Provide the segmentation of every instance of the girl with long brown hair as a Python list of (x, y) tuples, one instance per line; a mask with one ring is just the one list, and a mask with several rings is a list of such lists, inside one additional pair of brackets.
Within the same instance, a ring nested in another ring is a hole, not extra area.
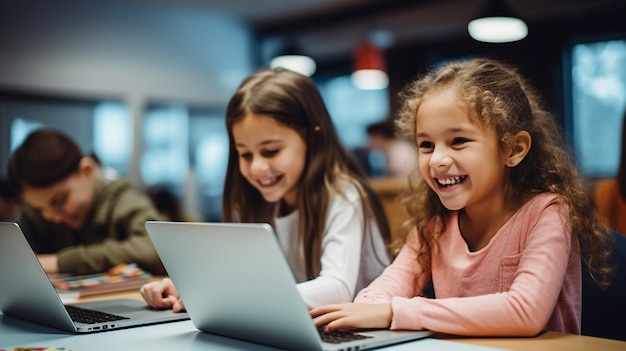
[[(223, 217), (226, 222), (263, 222), (271, 224), (298, 284), (297, 287), (307, 306), (313, 307), (325, 304), (351, 301), (357, 291), (381, 273), (389, 261), (387, 245), (390, 239), (390, 231), (381, 203), (353, 159), (341, 145), (320, 93), (312, 80), (295, 72), (280, 69), (259, 71), (244, 81), (229, 102), (226, 114), (226, 123), (230, 144), (229, 159), (223, 195)], [(158, 308), (168, 308), (174, 304), (174, 311), (183, 308), (172, 283), (167, 279), (142, 289), (142, 295), (151, 305)]]

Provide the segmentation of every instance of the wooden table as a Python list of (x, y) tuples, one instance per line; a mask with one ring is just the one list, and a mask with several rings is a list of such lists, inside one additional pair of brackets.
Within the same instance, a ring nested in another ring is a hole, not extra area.
[(535, 337), (525, 338), (473, 338), (453, 336), (448, 336), (436, 334), (435, 338), (451, 341), (503, 349), (519, 351), (556, 351), (560, 350), (575, 351), (616, 351), (621, 350), (626, 351), (626, 342), (615, 340), (555, 332), (550, 331)]

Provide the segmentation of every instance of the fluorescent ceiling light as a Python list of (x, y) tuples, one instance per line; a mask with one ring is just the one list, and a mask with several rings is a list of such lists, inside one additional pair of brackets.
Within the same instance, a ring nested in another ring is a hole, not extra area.
[(306, 76), (311, 76), (315, 73), (316, 69), (316, 64), (314, 60), (310, 57), (303, 55), (299, 55), (292, 54), (288, 55), (284, 55), (278, 56), (272, 59), (270, 63), (270, 67), (274, 69), (280, 67), (297, 72)]
[(362, 69), (353, 72), (351, 76), (352, 81), (358, 89), (367, 90), (378, 90), (387, 88), (389, 83), (388, 75), (385, 71), (374, 69)]
[(469, 22), (468, 27), (468, 32), (473, 39), (484, 42), (495, 43), (501, 43), (517, 41), (526, 37), (528, 33), (528, 28), (525, 22), (518, 17), (508, 4), (506, 0), (487, 0), (485, 5), (476, 18)]
[(517, 18), (509, 17), (490, 17), (486, 18), (480, 18), (470, 21), (468, 25), (468, 31), (471, 37), (479, 41), (494, 43), (500, 43), (517, 41), (526, 37), (528, 33), (528, 28), (524, 21)]

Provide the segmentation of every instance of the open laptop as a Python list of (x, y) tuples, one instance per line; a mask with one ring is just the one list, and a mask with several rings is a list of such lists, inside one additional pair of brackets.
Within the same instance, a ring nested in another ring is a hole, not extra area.
[[(145, 302), (131, 299), (118, 299), (68, 305), (64, 305), (17, 223), (8, 222), (0, 222), (0, 258), (3, 262), (0, 266), (0, 310), (4, 315), (37, 323), (76, 333), (86, 333), (173, 321), (189, 319), (186, 313), (174, 313), (170, 310), (160, 311), (149, 308)], [(73, 314), (78, 321), (73, 321), (69, 314)]]
[(322, 342), (320, 334), (309, 314), (306, 306), (297, 290), (295, 280), (270, 225), (265, 224), (197, 223), (147, 221), (146, 228), (168, 273), (179, 293), (194, 326), (205, 332), (293, 350), (363, 350), (428, 337), (432, 332), (422, 331), (395, 331), (383, 330), (359, 332), (361, 339), (339, 343)]

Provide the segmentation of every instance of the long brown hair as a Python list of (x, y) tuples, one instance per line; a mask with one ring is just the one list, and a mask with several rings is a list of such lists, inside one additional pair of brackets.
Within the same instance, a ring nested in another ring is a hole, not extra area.
[[(517, 209), (537, 194), (549, 192), (560, 195), (566, 202), (569, 208), (568, 221), (572, 234), (579, 242), (592, 274), (597, 281), (603, 284), (608, 283), (612, 270), (608, 263), (610, 236), (607, 229), (601, 227), (595, 202), (589, 185), (577, 170), (571, 151), (567, 146), (552, 114), (544, 108), (538, 94), (514, 67), (494, 60), (480, 58), (471, 60), (451, 62), (417, 79), (401, 92), (403, 103), (396, 122), (399, 129), (414, 141), (416, 133), (415, 119), (417, 111), (425, 97), (434, 90), (454, 89), (461, 102), (467, 109), (473, 121), (484, 128), (495, 131), (502, 151), (511, 145), (514, 135), (523, 129), (532, 136), (532, 146), (522, 163), (511, 169), (506, 195), (506, 202)], [(411, 189), (402, 200), (412, 218), (410, 224), (416, 227), (421, 245), (417, 261), (428, 270), (430, 254), (437, 237), (442, 233), (429, 230), (434, 220), (443, 225), (449, 212), (442, 204), (438, 197), (421, 176), (415, 175), (411, 181)]]
[(249, 114), (258, 114), (272, 118), (281, 124), (298, 132), (307, 146), (305, 168), (300, 181), (298, 203), (297, 207), (300, 215), (299, 242), (305, 257), (306, 271), (308, 279), (316, 277), (321, 269), (321, 244), (324, 231), (331, 189), (343, 193), (338, 181), (347, 178), (359, 189), (363, 203), (365, 231), (370, 227), (367, 218), (374, 217), (384, 241), (388, 243), (390, 239), (390, 229), (379, 199), (368, 183), (357, 164), (340, 143), (328, 112), (321, 96), (313, 81), (302, 75), (288, 70), (276, 69), (274, 70), (262, 70), (248, 77), (240, 86), (229, 102), (226, 113), (226, 123), (229, 139), (229, 158), (224, 188), (223, 207), (223, 216), (225, 221), (256, 222), (272, 222), (272, 213), (273, 205), (265, 201), (261, 195), (239, 172), (239, 161), (233, 138), (232, 129), (234, 124)]

